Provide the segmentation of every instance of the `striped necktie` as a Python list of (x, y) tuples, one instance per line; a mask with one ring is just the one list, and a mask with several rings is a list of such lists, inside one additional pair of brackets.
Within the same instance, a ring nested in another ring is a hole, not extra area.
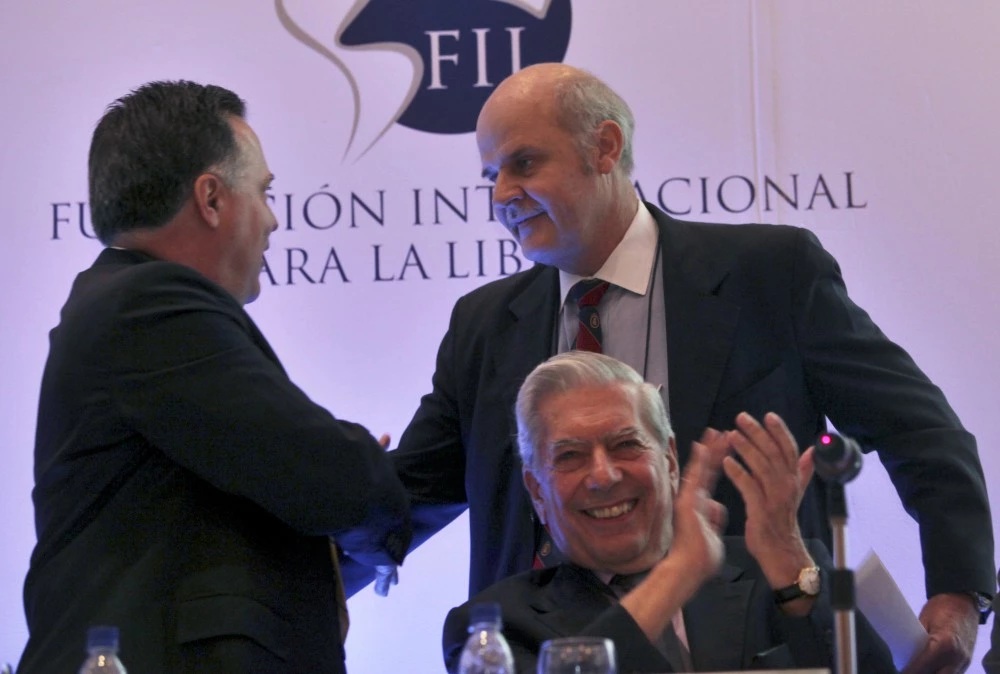
[(598, 279), (588, 279), (577, 282), (571, 289), (568, 297), (575, 298), (578, 309), (578, 330), (574, 349), (579, 350), (602, 353), (602, 329), (600, 316), (598, 312), (598, 305), (610, 286), (609, 282)]

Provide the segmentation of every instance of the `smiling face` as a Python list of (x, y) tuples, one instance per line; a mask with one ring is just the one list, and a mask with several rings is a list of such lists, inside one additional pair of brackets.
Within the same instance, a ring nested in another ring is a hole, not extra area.
[(559, 548), (573, 563), (600, 573), (616, 574), (635, 573), (649, 569), (666, 555), (673, 538), (672, 500), (678, 484), (678, 466), (672, 440), (669, 447), (658, 446), (649, 430), (643, 427), (636, 407), (637, 397), (631, 385), (618, 385), (581, 387), (543, 399), (537, 410), (544, 426), (543, 439), (536, 451), (535, 466), (522, 472), (536, 511)]
[(493, 204), (496, 217), (515, 237), (528, 259), (586, 276), (597, 271), (620, 240), (634, 213), (634, 207), (622, 221), (621, 185), (615, 169), (621, 150), (621, 131), (614, 122), (606, 121), (593, 130), (592, 143), (582, 143), (561, 124), (555, 91), (559, 69), (536, 66), (509, 78), (496, 89), (481, 111), (476, 130), (483, 176), (494, 182)]

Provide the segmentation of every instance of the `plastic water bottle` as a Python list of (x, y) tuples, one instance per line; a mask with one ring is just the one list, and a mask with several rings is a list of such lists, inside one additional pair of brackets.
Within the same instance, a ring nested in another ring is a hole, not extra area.
[(96, 626), (89, 629), (87, 635), (87, 648), (88, 656), (80, 670), (79, 674), (126, 674), (126, 669), (117, 655), (119, 644), (119, 631), (117, 627), (109, 626)]
[(507, 642), (502, 633), (502, 624), (499, 603), (481, 603), (471, 606), (469, 631), (470, 635), (461, 654), (458, 669), (459, 674), (515, 674), (513, 655)]

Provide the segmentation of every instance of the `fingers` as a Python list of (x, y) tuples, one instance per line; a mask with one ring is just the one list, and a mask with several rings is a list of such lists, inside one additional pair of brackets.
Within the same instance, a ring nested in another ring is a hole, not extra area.
[(799, 458), (798, 463), (798, 470), (803, 493), (811, 480), (814, 473), (815, 466), (814, 455), (814, 447), (810, 446)]
[(389, 434), (382, 434), (378, 440), (379, 443), (383, 449), (388, 449), (391, 439)]
[(389, 592), (389, 588), (393, 585), (398, 584), (398, 567), (392, 565), (380, 566), (376, 566), (376, 576), (374, 589), (376, 594), (382, 597), (386, 597)]
[[(703, 434), (700, 443), (696, 443), (703, 465), (699, 465), (697, 471), (692, 471), (694, 452), (684, 479), (689, 481), (697, 477), (698, 487), (712, 491), (720, 468), (737, 488), (747, 505), (766, 508), (769, 500), (779, 503), (789, 501), (796, 507), (814, 471), (813, 450), (808, 450), (799, 456), (797, 443), (781, 417), (774, 413), (767, 413), (762, 424), (745, 411), (736, 417), (736, 430), (724, 432), (709, 428)], [(743, 463), (729, 455), (733, 449)]]
[(726, 507), (717, 501), (708, 498), (705, 508), (705, 515), (712, 529), (717, 535), (721, 535), (726, 526), (728, 513)]
[(695, 490), (702, 490), (706, 493), (711, 493), (714, 489), (718, 476), (722, 461), (728, 452), (728, 442), (719, 442), (720, 438), (724, 440), (725, 435), (715, 431), (719, 436), (710, 438), (708, 445), (697, 442), (692, 443), (692, 452), (682, 476), (682, 489)]
[(759, 484), (738, 461), (731, 457), (726, 457), (723, 462), (723, 470), (728, 478), (738, 490), (745, 504), (747, 504), (748, 510), (751, 510), (763, 500), (763, 495), (762, 490)]
[(781, 457), (788, 468), (794, 470), (796, 467), (799, 457), (798, 446), (794, 437), (781, 417), (773, 412), (768, 412), (764, 418), (764, 424), (779, 449)]
[(723, 471), (739, 492), (746, 507), (745, 536), (748, 548), (762, 566), (771, 565), (779, 551), (801, 552), (802, 546), (796, 515), (807, 484), (813, 473), (813, 453), (811, 449), (799, 456), (796, 442), (781, 419), (773, 413), (765, 414), (763, 426), (745, 412), (736, 417), (737, 429), (729, 433), (735, 455), (724, 460)]
[(955, 648), (945, 641), (932, 637), (928, 642), (924, 649), (911, 660), (902, 671), (902, 674), (949, 674), (953, 672), (962, 672), (966, 668), (960, 663), (961, 659)]
[(732, 446), (747, 467), (750, 474), (760, 481), (766, 484), (776, 479), (783, 479), (790, 475), (803, 477), (803, 487), (811, 478), (813, 467), (812, 453), (803, 464), (796, 440), (780, 417), (772, 412), (765, 414), (763, 426), (747, 413), (743, 411), (736, 419), (737, 430), (730, 431)]
[(763, 477), (768, 474), (785, 474), (796, 470), (798, 453), (795, 441), (780, 418), (771, 412), (766, 415), (764, 427), (745, 411), (736, 417), (737, 430), (730, 433), (733, 446), (753, 474)]
[(709, 494), (714, 485), (718, 471), (717, 463), (713, 467), (710, 453), (706, 447), (696, 441), (692, 446), (691, 454), (681, 479), (681, 486), (674, 505), (675, 522), (680, 517), (695, 515), (699, 517), (703, 515), (705, 501), (709, 500)]
[(709, 452), (706, 446), (698, 442), (692, 443), (691, 455), (683, 472), (681, 478), (681, 494), (686, 494), (703, 488), (703, 484), (706, 478), (707, 468), (706, 464)]
[(705, 454), (705, 459), (717, 470), (721, 467), (722, 459), (731, 452), (731, 445), (728, 433), (722, 432), (712, 428), (706, 428), (699, 443), (702, 447)]
[(674, 536), (668, 557), (690, 571), (689, 577), (699, 579), (714, 572), (723, 558), (723, 548), (720, 533), (725, 524), (726, 512), (723, 506), (710, 498), (709, 491), (714, 487), (719, 471), (720, 452), (714, 436), (702, 436), (712, 447), (698, 442), (692, 443), (691, 454), (686, 466), (673, 512)]
[(906, 667), (908, 672), (963, 672), (970, 664), (975, 644), (978, 627), (978, 613), (969, 597), (962, 593), (943, 593), (932, 596), (927, 602), (920, 613), (920, 620), (929, 634), (928, 646)]
[(716, 449), (721, 444), (728, 446), (728, 442), (727, 434), (710, 427), (709, 427), (704, 430), (699, 442), (712, 450)]

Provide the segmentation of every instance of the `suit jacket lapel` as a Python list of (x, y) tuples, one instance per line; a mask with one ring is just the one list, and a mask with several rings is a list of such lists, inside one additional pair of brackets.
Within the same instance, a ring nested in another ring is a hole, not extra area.
[(688, 641), (693, 663), (697, 671), (721, 671), (741, 669), (747, 634), (746, 630), (751, 593), (754, 583), (752, 579), (742, 579), (743, 571), (739, 567), (724, 564), (717, 576), (706, 583), (685, 607), (683, 612)]
[[(543, 267), (509, 303), (509, 324), (496, 334), (492, 370), (497, 380), (488, 386), (497, 393), (496, 400), (505, 407), (502, 413), (506, 418), (508, 441), (502, 445), (485, 449), (500, 453), (493, 463), (499, 466), (520, 467), (516, 445), (517, 428), (513, 405), (521, 384), (533, 368), (551, 355), (556, 316), (558, 312), (558, 272), (553, 268)], [(509, 478), (509, 494), (507, 500), (507, 528), (505, 549), (512, 550), (515, 558), (507, 561), (513, 570), (520, 571), (530, 568), (535, 550), (535, 514), (519, 474), (511, 474)]]
[(563, 564), (558, 566), (550, 583), (531, 602), (532, 609), (536, 612), (538, 619), (559, 636), (576, 636), (599, 614), (610, 607), (614, 600), (612, 596), (607, 594), (599, 580), (590, 573), (570, 565)]
[[(607, 587), (590, 572), (565, 564), (559, 566), (552, 580), (537, 595), (531, 606), (537, 619), (550, 631), (545, 639), (578, 635), (602, 613), (610, 608), (616, 601)], [(626, 630), (616, 641), (619, 663), (624, 671), (645, 671), (668, 672), (673, 671), (668, 661), (654, 644), (649, 643), (637, 628), (634, 632), (623, 624), (617, 627)], [(612, 627), (611, 622), (604, 627)]]
[(690, 452), (690, 440), (699, 438), (708, 421), (725, 366), (733, 345), (733, 334), (739, 317), (739, 308), (716, 296), (716, 291), (729, 272), (714, 262), (711, 252), (694, 245), (686, 224), (671, 219), (647, 203), (659, 226), (666, 315), (670, 415), (675, 431), (680, 439), (677, 449), (683, 466)]
[[(553, 338), (558, 307), (558, 272), (553, 268), (545, 267), (528, 283), (523, 291), (512, 299), (508, 306), (511, 320), (509, 326), (497, 335), (497, 347), (494, 353), (494, 367), (502, 395), (500, 399), (514, 401), (521, 384), (534, 367), (553, 354)], [(516, 425), (512, 409), (509, 418), (512, 438), (516, 436)]]

